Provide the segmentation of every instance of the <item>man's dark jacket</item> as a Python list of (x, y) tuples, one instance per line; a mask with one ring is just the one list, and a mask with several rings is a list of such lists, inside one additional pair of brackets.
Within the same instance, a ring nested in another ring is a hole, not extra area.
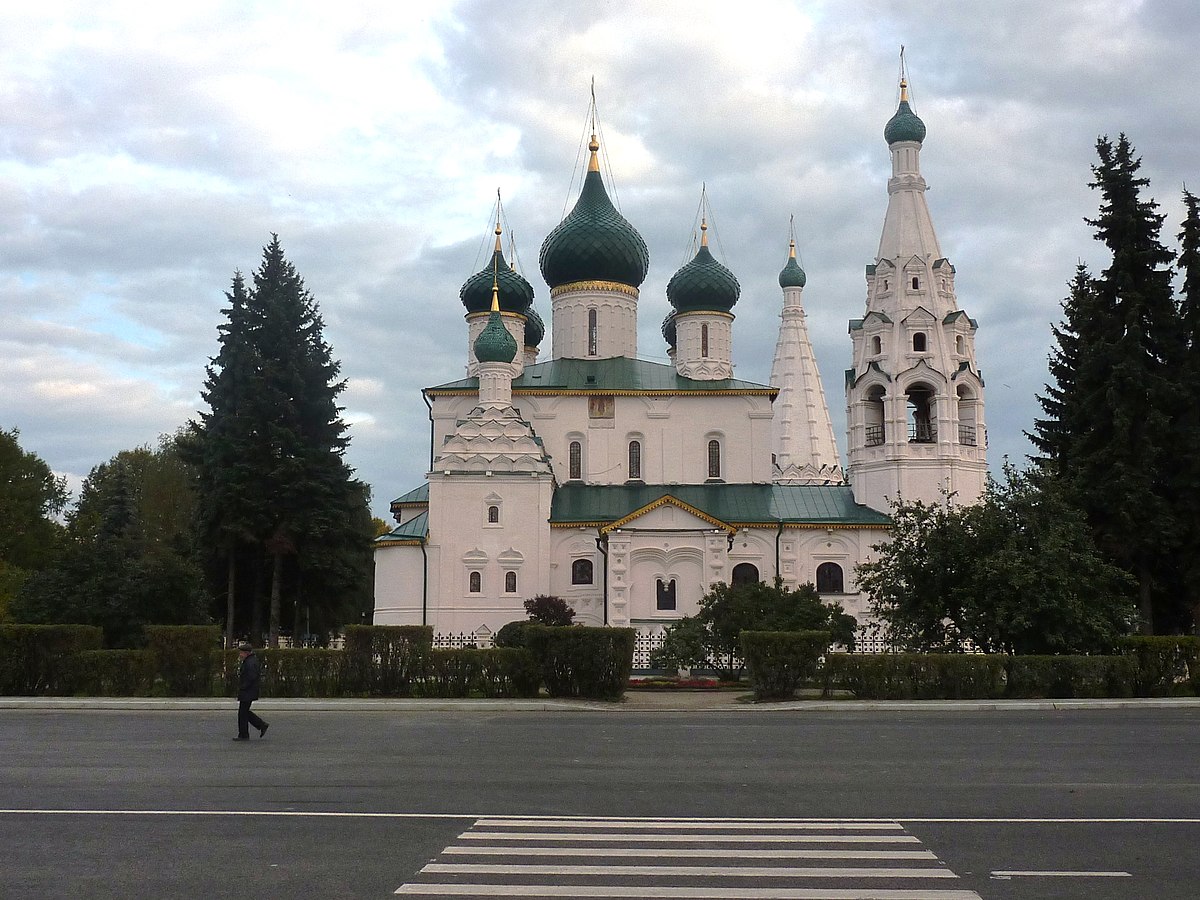
[(254, 701), (259, 699), (261, 671), (259, 660), (252, 650), (240, 663), (239, 678), (238, 701)]

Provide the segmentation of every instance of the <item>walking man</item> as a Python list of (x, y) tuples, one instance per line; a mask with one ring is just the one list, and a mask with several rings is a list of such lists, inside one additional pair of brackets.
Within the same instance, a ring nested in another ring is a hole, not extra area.
[(238, 696), (239, 705), (238, 714), (238, 735), (233, 740), (244, 741), (249, 740), (249, 727), (252, 725), (259, 730), (260, 738), (265, 736), (269, 724), (250, 710), (252, 702), (259, 699), (261, 672), (260, 662), (249, 643), (241, 642), (238, 647), (240, 660)]

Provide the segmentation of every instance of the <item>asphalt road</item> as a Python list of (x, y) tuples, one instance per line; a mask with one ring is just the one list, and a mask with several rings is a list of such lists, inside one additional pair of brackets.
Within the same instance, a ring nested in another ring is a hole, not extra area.
[[(273, 728), (265, 739), (233, 743), (235, 712), (0, 710), (0, 898), (134, 897), (381, 898), (438, 885), (499, 884), (516, 897), (527, 884), (621, 884), (631, 897), (806, 897), (1157, 898), (1200, 898), (1200, 708), (1050, 711), (773, 711), (357, 712), (272, 711), (269, 701), (259, 704)], [(864, 858), (794, 862), (796, 848), (808, 854)], [(911, 872), (888, 857), (898, 852), (928, 868)], [(820, 874), (829, 865), (851, 866), (856, 875)], [(654, 848), (685, 852), (666, 860)]]

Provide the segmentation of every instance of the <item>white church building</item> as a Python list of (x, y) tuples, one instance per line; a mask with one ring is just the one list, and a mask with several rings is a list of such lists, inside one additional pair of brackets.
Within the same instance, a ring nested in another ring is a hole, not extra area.
[(601, 176), (596, 138), (578, 201), (542, 244), (539, 264), (551, 296), (550, 353), (539, 363), (546, 330), (533, 305), (533, 287), (504, 260), (498, 223), (494, 258), (459, 291), (466, 310), (466, 378), (423, 389), (431, 423), (431, 465), (424, 482), (391, 503), (398, 527), (377, 539), (374, 624), (430, 624), (442, 643), (487, 642), (504, 623), (525, 618), (523, 601), (538, 594), (558, 595), (575, 608), (580, 624), (637, 627), (640, 656), (667, 624), (698, 611), (698, 601), (714, 582), (771, 581), (778, 575), (789, 587), (809, 582), (864, 623), (867, 604), (854, 583), (854, 570), (887, 535), (892, 498), (938, 500), (943, 489), (970, 503), (983, 492), (987, 468), (983, 384), (975, 353), (976, 323), (957, 306), (954, 268), (942, 254), (928, 209), (918, 160), (927, 129), (911, 109), (903, 79), (899, 106), (883, 130), (892, 158), (886, 214), (876, 257), (866, 268), (866, 312), (850, 321), (851, 363), (845, 373), (848, 460), (843, 469), (807, 328), (802, 297), (806, 279), (792, 248), (778, 279), (782, 295), (751, 302), (780, 304), (780, 327), (769, 385), (733, 378), (732, 334), (740, 283), (709, 251), (705, 223), (698, 252), (668, 283), (671, 312), (661, 327), (672, 365), (638, 359), (637, 303), (650, 258), (642, 237), (611, 203)]

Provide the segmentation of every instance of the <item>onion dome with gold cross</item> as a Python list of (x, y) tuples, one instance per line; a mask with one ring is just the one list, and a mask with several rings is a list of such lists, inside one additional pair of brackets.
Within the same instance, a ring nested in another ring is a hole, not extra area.
[(498, 287), (499, 307), (501, 311), (525, 315), (533, 302), (534, 292), (532, 285), (505, 261), (501, 245), (501, 229), (498, 218), (495, 230), (496, 238), (493, 257), (486, 267), (468, 278), (460, 290), (460, 298), (468, 313), (478, 313), (487, 312), (491, 305), (493, 283)]
[(701, 222), (701, 245), (695, 257), (676, 272), (668, 283), (666, 291), (668, 300), (677, 312), (715, 311), (728, 312), (737, 301), (740, 294), (740, 285), (733, 273), (713, 257), (708, 247), (707, 228), (706, 220)]
[(900, 82), (900, 100), (897, 110), (887, 123), (884, 130), (884, 137), (889, 145), (900, 142), (909, 141), (921, 143), (927, 135), (926, 127), (922, 120), (912, 111), (909, 103), (907, 80), (902, 78)]
[(546, 237), (540, 251), (540, 267), (544, 278), (552, 290), (579, 283), (611, 283), (635, 289), (641, 285), (648, 271), (649, 257), (647, 246), (638, 232), (615, 208), (606, 191), (601, 177), (598, 156), (599, 145), (593, 133), (589, 146), (591, 156), (581, 192), (573, 209)]
[(806, 283), (806, 274), (797, 261), (794, 239), (790, 241), (788, 262), (779, 275), (779, 284), (781, 288), (796, 287), (803, 288)]
[(474, 351), (476, 358), (480, 363), (495, 362), (511, 363), (517, 355), (517, 343), (504, 325), (501, 318), (499, 299), (498, 278), (493, 281), (491, 308), (487, 323), (476, 339), (474, 345)]

